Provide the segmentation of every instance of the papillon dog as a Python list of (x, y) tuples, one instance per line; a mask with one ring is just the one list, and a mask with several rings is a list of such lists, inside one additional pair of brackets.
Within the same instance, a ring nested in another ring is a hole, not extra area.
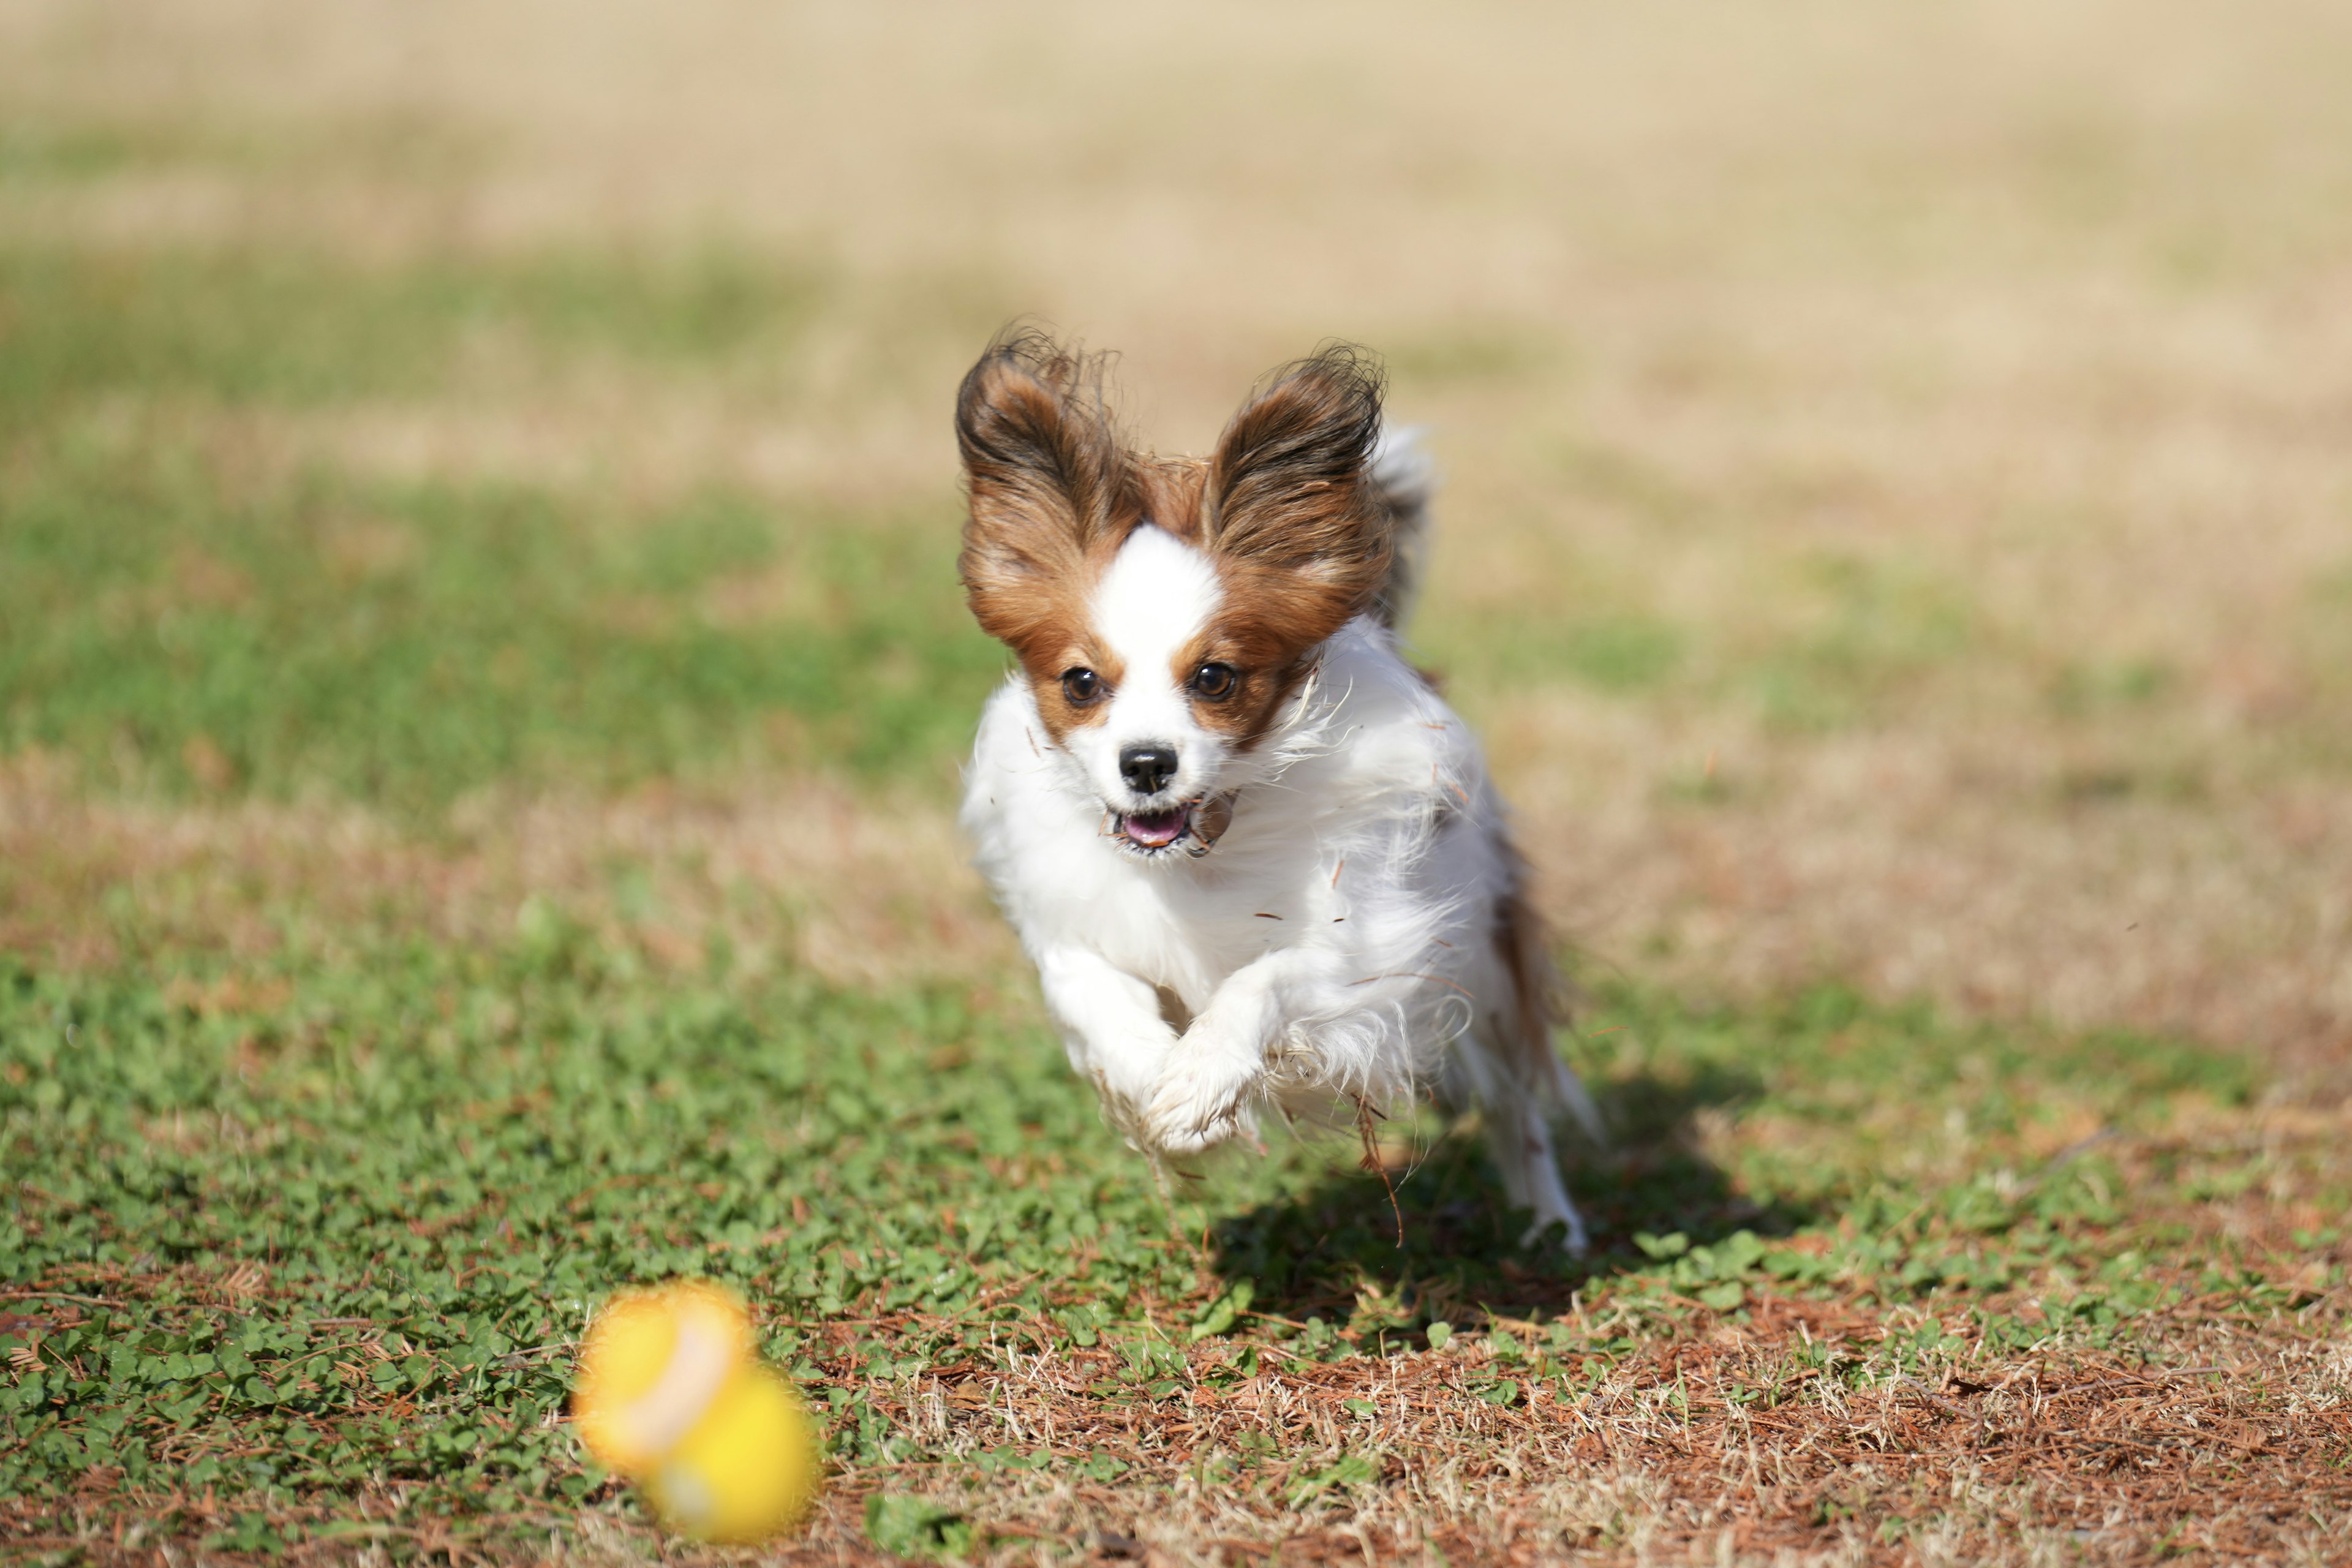
[(1030, 331), (998, 340), (961, 383), (956, 425), (970, 501), (959, 567), (972, 614), (1018, 662), (983, 711), (961, 815), (981, 868), (1034, 963), (1074, 1067), (1096, 1084), (1111, 1123), (1160, 1165), (1255, 1131), (1262, 1113), (1360, 1125), (1425, 1093), (1454, 1112), (1478, 1110), (1509, 1201), (1573, 1252), (1586, 1248), (1586, 1228), (1560, 1178), (1551, 1123), (1565, 1110), (1599, 1135), (1592, 1104), (1550, 1041), (1559, 987), (1518, 852), (1474, 734), (1398, 647), (1426, 531), (1429, 467), (1409, 437), (1382, 437), (1382, 373), (1366, 353), (1332, 345), (1267, 377), (1204, 458), (1165, 459), (1129, 449), (1105, 403), (1103, 364)]

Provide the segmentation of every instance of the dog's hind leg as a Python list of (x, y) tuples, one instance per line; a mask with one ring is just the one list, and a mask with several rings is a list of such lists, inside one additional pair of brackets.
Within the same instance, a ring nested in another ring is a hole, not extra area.
[(1513, 1206), (1533, 1211), (1533, 1222), (1525, 1239), (1532, 1245), (1560, 1226), (1560, 1243), (1571, 1255), (1583, 1256), (1591, 1244), (1586, 1226), (1565, 1187), (1545, 1107), (1525, 1093), (1483, 1108), (1489, 1149)]
[(1533, 1215), (1525, 1241), (1533, 1246), (1558, 1226), (1558, 1244), (1579, 1257), (1588, 1250), (1590, 1234), (1563, 1182), (1551, 1121), (1565, 1108), (1552, 1085), (1528, 1072), (1525, 1053), (1507, 1031), (1511, 1019), (1507, 1001), (1489, 993), (1491, 1005), (1480, 1009), (1476, 1024), (1454, 1041), (1439, 1089), (1440, 1105), (1452, 1115), (1478, 1110), (1491, 1158), (1509, 1205)]
[(1589, 1248), (1589, 1235), (1563, 1182), (1550, 1124), (1553, 1115), (1570, 1113), (1597, 1144), (1602, 1138), (1600, 1118), (1589, 1094), (1552, 1046), (1552, 1021), (1566, 1011), (1564, 989), (1551, 962), (1544, 925), (1525, 895), (1526, 864), (1506, 839), (1500, 847), (1511, 880), (1497, 904), (1491, 964), (1485, 966), (1486, 997), (1473, 1037), (1464, 1041), (1486, 1125), (1490, 1149), (1511, 1202), (1535, 1215), (1531, 1238), (1561, 1226), (1568, 1251), (1580, 1256)]

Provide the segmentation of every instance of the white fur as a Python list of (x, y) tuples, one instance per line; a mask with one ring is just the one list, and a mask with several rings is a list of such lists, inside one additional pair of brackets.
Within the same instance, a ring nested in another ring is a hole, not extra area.
[[(982, 868), (1034, 963), (1075, 1068), (1096, 1082), (1113, 1122), (1156, 1159), (1190, 1152), (1253, 1131), (1262, 1110), (1321, 1119), (1391, 1107), (1431, 1087), (1456, 1109), (1481, 1104), (1508, 1196), (1582, 1251), (1586, 1232), (1559, 1177), (1547, 1116), (1583, 1100), (1563, 1066), (1528, 1081), (1523, 1054), (1505, 1048), (1517, 1005), (1495, 940), (1498, 906), (1513, 878), (1500, 805), (1471, 731), (1400, 655), (1390, 632), (1369, 616), (1353, 620), (1318, 650), (1315, 670), (1258, 747), (1240, 752), (1193, 722), (1168, 661), (1215, 608), (1216, 577), (1196, 550), (1150, 527), (1127, 543), (1093, 601), (1098, 626), (1127, 664), (1105, 720), (1072, 730), (1066, 749), (1052, 743), (1025, 681), (1013, 678), (986, 704), (961, 814)], [(1120, 745), (1139, 741), (1175, 742), (1182, 757), (1173, 799), (1234, 792), (1231, 826), (1206, 854), (1133, 855), (1104, 834), (1106, 809), (1135, 804), (1116, 770)], [(1162, 990), (1181, 1003), (1181, 1035), (1160, 1001)]]
[[(1221, 737), (1197, 724), (1172, 661), (1215, 614), (1223, 595), (1214, 570), (1201, 552), (1156, 527), (1144, 526), (1129, 537), (1091, 596), (1091, 618), (1123, 667), (1102, 719), (1072, 731), (1066, 739), (1070, 754), (1097, 789), (1101, 802), (1126, 809), (1198, 797), (1218, 774), (1227, 748)], [(1180, 769), (1163, 788), (1146, 796), (1130, 789), (1118, 773), (1118, 754), (1127, 746), (1156, 742), (1176, 748)]]

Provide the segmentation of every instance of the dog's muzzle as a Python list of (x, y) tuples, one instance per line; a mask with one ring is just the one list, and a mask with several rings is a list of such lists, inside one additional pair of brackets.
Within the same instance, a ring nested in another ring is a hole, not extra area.
[(1195, 858), (1207, 853), (1232, 824), (1234, 807), (1234, 795), (1228, 794), (1151, 812), (1121, 813), (1114, 809), (1107, 812), (1105, 831), (1130, 850), (1153, 857), (1180, 847)]

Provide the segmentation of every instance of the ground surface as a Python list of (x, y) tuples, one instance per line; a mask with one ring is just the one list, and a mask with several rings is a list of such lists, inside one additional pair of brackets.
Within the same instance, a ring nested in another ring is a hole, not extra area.
[[(594, 1301), (626, 1282), (707, 1271), (750, 1291), (773, 1353), (828, 1413), (836, 1479), (801, 1560), (949, 1552), (1003, 1561), (2336, 1562), (2352, 1555), (2352, 1342), (2344, 1338), (2352, 1071), (2352, 41), (2340, 6), (2264, 0), (2220, 26), (2188, 9), (1968, 5), (1937, 10), (1293, 7), (1167, 17), (1065, 8), (84, 4), (0, 5), (0, 1534), (5, 1554), (80, 1562), (691, 1560), (583, 1461), (561, 1417), (570, 1352)], [(1198, 447), (1255, 374), (1331, 334), (1379, 346), (1451, 477), (1421, 645), (1486, 731), (1591, 995), (1564, 1039), (1616, 1131), (1575, 1174), (1601, 1249), (1574, 1268), (1511, 1247), (1471, 1140), (1400, 1120), (1373, 1150), (1281, 1144), (1164, 1198), (1071, 1081), (949, 821), (956, 755), (1001, 661), (957, 605), (945, 390), (990, 331), (1024, 310), (1119, 349), (1146, 436)]]

